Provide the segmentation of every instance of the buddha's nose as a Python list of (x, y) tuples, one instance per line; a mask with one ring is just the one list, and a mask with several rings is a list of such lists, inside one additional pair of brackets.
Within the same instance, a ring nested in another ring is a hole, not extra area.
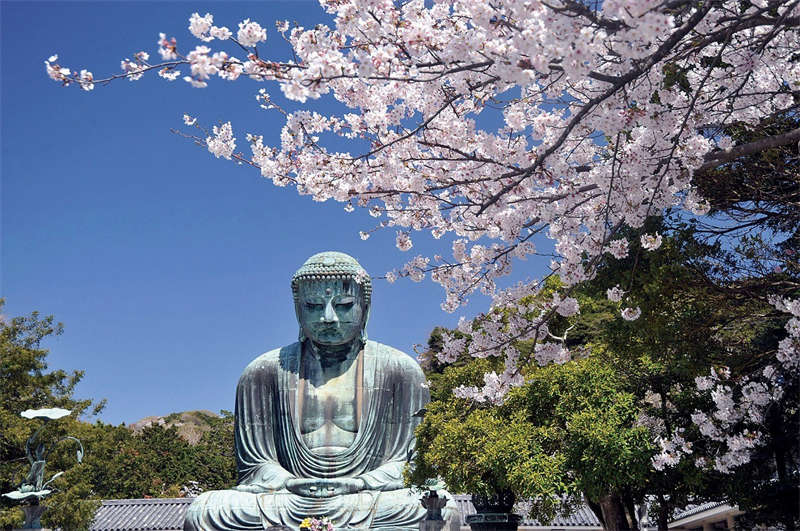
[(332, 300), (329, 300), (326, 305), (324, 315), (324, 321), (332, 323), (338, 322), (338, 317), (334, 309)]

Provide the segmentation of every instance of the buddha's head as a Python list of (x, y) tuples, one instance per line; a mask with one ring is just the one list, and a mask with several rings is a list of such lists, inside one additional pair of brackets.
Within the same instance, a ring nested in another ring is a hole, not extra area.
[(307, 260), (294, 275), (292, 279), (292, 287), (301, 340), (310, 340), (319, 347), (341, 347), (352, 344), (355, 340), (366, 341), (365, 329), (369, 314), (372, 287), (370, 277), (363, 268), (352, 256), (339, 252), (328, 251), (314, 255)]

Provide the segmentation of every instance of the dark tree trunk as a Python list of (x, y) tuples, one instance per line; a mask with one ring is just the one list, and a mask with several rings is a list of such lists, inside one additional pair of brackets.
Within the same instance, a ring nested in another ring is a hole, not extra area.
[(659, 507), (657, 523), (658, 527), (658, 531), (668, 531), (668, 527), (670, 512), (663, 494), (659, 494)]
[(622, 496), (622, 503), (624, 507), (626, 513), (630, 528), (637, 531), (639, 530), (639, 525), (635, 504), (632, 496), (626, 491), (625, 495)]
[(607, 531), (630, 531), (631, 528), (626, 517), (625, 510), (620, 496), (615, 494), (609, 494), (600, 498), (599, 503), (602, 511), (604, 523), (604, 529)]
[(584, 498), (586, 502), (589, 507), (593, 512), (597, 518), (603, 528), (605, 528), (605, 521), (603, 515), (601, 506), (595, 501), (590, 498), (584, 494)]

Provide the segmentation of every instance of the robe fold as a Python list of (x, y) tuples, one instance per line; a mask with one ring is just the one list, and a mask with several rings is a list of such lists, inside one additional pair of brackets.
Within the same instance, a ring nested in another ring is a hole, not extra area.
[[(286, 525), (296, 529), (304, 518), (327, 516), (337, 529), (415, 529), (426, 512), (420, 504), (420, 494), (403, 488), (402, 473), (414, 450), (414, 430), (420, 419), (413, 416), (429, 402), (429, 394), (422, 371), (416, 361), (400, 351), (369, 340), (359, 356), (363, 373), (356, 394), (356, 404), (360, 406), (357, 435), (350, 447), (329, 455), (316, 454), (307, 447), (300, 431), (298, 404), (298, 378), (302, 352), (301, 342), (263, 354), (248, 365), (241, 377), (237, 388), (235, 418), (235, 435), (239, 485), (233, 490), (204, 493), (192, 505), (187, 513), (185, 529), (262, 529), (272, 525)], [(367, 486), (365, 491), (325, 498), (309, 498), (296, 495), (283, 488), (288, 478), (361, 478)]]

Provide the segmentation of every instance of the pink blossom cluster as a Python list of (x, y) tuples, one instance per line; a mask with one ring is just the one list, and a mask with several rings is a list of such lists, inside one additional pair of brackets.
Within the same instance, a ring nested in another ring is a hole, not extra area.
[(63, 67), (57, 63), (58, 59), (58, 55), (54, 55), (45, 60), (46, 69), (48, 76), (52, 79), (61, 82), (65, 87), (73, 82), (79, 85), (83, 90), (90, 91), (94, 89), (94, 81), (93, 74), (86, 69), (82, 69), (79, 73), (75, 72), (71, 73), (69, 68)]
[(678, 429), (672, 437), (667, 438), (657, 437), (657, 443), (661, 451), (652, 458), (652, 464), (655, 469), (660, 471), (669, 466), (675, 466), (680, 460), (682, 455), (692, 453), (692, 443), (686, 441), (683, 435), (683, 429)]
[(494, 405), (499, 405), (503, 403), (506, 395), (512, 387), (521, 385), (521, 381), (522, 377), (518, 375), (514, 378), (502, 378), (494, 371), (484, 374), (484, 385), (481, 389), (473, 386), (461, 386), (453, 390), (454, 395), (460, 398), (466, 398), (481, 403), (485, 402)]
[(213, 127), (213, 137), (206, 138), (206, 143), (208, 150), (218, 158), (221, 157), (230, 159), (236, 147), (235, 138), (233, 137), (232, 128), (229, 121), (221, 125)]
[(778, 346), (777, 359), (786, 369), (796, 373), (800, 372), (800, 299), (791, 300), (777, 297), (772, 297), (768, 300), (775, 308), (792, 316), (786, 324), (787, 337), (780, 341)]
[(652, 234), (654, 235), (646, 234), (641, 235), (640, 239), (642, 247), (648, 251), (652, 251), (657, 249), (661, 246), (662, 242), (662, 237), (659, 233)]
[[(213, 25), (213, 15), (207, 13), (202, 17), (196, 12), (191, 15), (189, 29), (193, 36), (205, 42), (209, 42), (215, 39), (226, 40), (230, 38), (232, 34), (230, 30), (226, 27), (218, 27)], [(164, 56), (164, 59), (172, 59), (173, 57), (168, 58)]]
[(621, 315), (624, 320), (630, 321), (634, 321), (641, 316), (641, 310), (638, 306), (634, 308), (630, 307), (625, 308), (621, 311)]
[(624, 291), (617, 285), (607, 290), (607, 297), (609, 301), (616, 302), (621, 302), (624, 295)]
[[(236, 38), (228, 28), (215, 26), (212, 14), (190, 16), (189, 31), (204, 43), (184, 55), (175, 40), (159, 35), (160, 64), (150, 64), (143, 52), (122, 63), (122, 76), (132, 80), (153, 69), (174, 80), (177, 66), (188, 66), (187, 82), (202, 88), (214, 77), (276, 82), (287, 98), (301, 102), (330, 95), (346, 110), (329, 114), (279, 109), (264, 88), (257, 96), (260, 107), (282, 113), (280, 144), (265, 146), (261, 136), (248, 136), (252, 155), (237, 154), (231, 124), (217, 128), (204, 140), (213, 155), (247, 161), (278, 186), (290, 185), (320, 201), (331, 199), (367, 209), (386, 227), (397, 229), (396, 246), (406, 251), (413, 247), (411, 232), (428, 230), (435, 239), (451, 235), (451, 257), (413, 258), (404, 268), (386, 274), (387, 281), (404, 275), (419, 280), (427, 273), (445, 290), (443, 309), (455, 312), (476, 291), (513, 310), (506, 320), (491, 311), (463, 325), (474, 338), (467, 347), (470, 355), (505, 357), (506, 370), (487, 379), (484, 389), (462, 393), (494, 402), (512, 385), (520, 383), (515, 340), (535, 340), (539, 362), (559, 362), (569, 356), (560, 340), (549, 335), (547, 320), (555, 314), (573, 315), (578, 309), (568, 296), (548, 308), (528, 308), (522, 297), (540, 290), (541, 279), (508, 291), (497, 285), (519, 261), (538, 252), (530, 240), (543, 233), (556, 242), (552, 273), (559, 275), (566, 289), (592, 277), (605, 252), (618, 259), (628, 256), (630, 243), (619, 234), (622, 227), (641, 229), (647, 217), (674, 207), (702, 216), (710, 209), (691, 182), (696, 169), (721, 163), (733, 143), (723, 132), (728, 124), (751, 125), (789, 109), (800, 80), (800, 63), (792, 59), (800, 48), (800, 4), (787, 2), (679, 2), (608, 0), (593, 6), (570, 0), (425, 1), (321, 0), (334, 22), (306, 28), (277, 24), (295, 52), (292, 62), (264, 59), (256, 46), (267, 38), (265, 28), (250, 19), (239, 22)], [(46, 71), (55, 81), (89, 86), (94, 80), (50, 62)], [(780, 353), (782, 364), (797, 363), (796, 321)], [(213, 40), (246, 48), (248, 57), (241, 60), (209, 47)], [(639, 240), (644, 249), (658, 249), (662, 236), (643, 234)], [(623, 319), (636, 320), (642, 312), (631, 305), (620, 310)], [(622, 303), (625, 293), (614, 287), (608, 298)], [(360, 146), (352, 152), (341, 151), (342, 142)]]
[[(761, 374), (746, 376), (736, 379), (731, 378), (730, 370), (725, 367), (711, 370), (709, 375), (695, 378), (696, 391), (702, 396), (709, 396), (713, 405), (710, 411), (695, 410), (690, 416), (699, 433), (699, 440), (704, 440), (711, 451), (710, 455), (696, 457), (695, 464), (701, 467), (711, 466), (719, 472), (730, 473), (737, 467), (749, 461), (752, 451), (763, 442), (759, 427), (763, 422), (766, 408), (782, 397), (782, 388), (779, 383), (775, 366), (766, 366)], [(692, 454), (692, 444), (685, 442), (683, 430), (670, 435), (666, 434), (662, 423), (649, 425), (661, 450), (652, 458), (652, 465), (658, 470), (675, 465), (684, 457)]]
[(149, 62), (149, 54), (143, 50), (134, 54), (134, 58), (133, 60), (126, 58), (120, 62), (120, 66), (123, 71), (126, 78), (130, 81), (134, 81), (139, 80), (150, 67)]
[[(574, 297), (564, 297), (557, 292), (544, 302), (531, 296), (538, 294), (537, 283), (521, 283), (494, 293), (492, 310), (471, 320), (461, 318), (457, 327), (462, 336), (445, 333), (443, 350), (436, 355), (442, 363), (451, 363), (463, 354), (478, 358), (493, 356), (502, 357), (505, 369), (499, 374), (491, 373), (485, 377), (484, 387), (462, 386), (455, 391), (457, 396), (495, 404), (503, 403), (505, 392), (524, 383), (524, 378), (520, 370), (520, 353), (518, 346), (521, 341), (533, 341), (533, 357), (538, 364), (543, 366), (552, 363), (563, 364), (571, 359), (571, 353), (565, 344), (566, 332), (561, 338), (552, 334), (547, 324), (549, 317), (555, 314), (568, 318), (580, 313), (578, 302)], [(469, 336), (471, 340), (465, 341), (464, 336)]]

